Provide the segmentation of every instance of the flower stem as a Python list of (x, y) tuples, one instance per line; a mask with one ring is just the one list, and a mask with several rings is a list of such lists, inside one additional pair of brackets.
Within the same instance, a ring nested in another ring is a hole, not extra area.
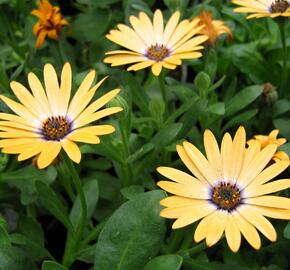
[(164, 103), (165, 107), (164, 114), (167, 118), (169, 112), (168, 107), (168, 100), (167, 93), (165, 87), (165, 79), (164, 72), (160, 72), (162, 73), (158, 76), (159, 85), (161, 92), (161, 93)]
[(281, 96), (285, 96), (286, 87), (287, 81), (287, 53), (286, 34), (286, 28), (287, 22), (286, 20), (282, 20), (278, 22), (280, 31), (281, 36), (281, 40), (283, 53), (283, 63), (281, 77), (281, 82), (280, 86)]
[(70, 174), (74, 185), (78, 193), (80, 199), (81, 209), (81, 216), (77, 225), (75, 237), (71, 238), (70, 234), (68, 236), (66, 248), (63, 260), (63, 264), (68, 267), (69, 266), (73, 263), (74, 259), (74, 255), (78, 249), (79, 248), (79, 244), (83, 235), (87, 220), (87, 206), (84, 192), (82, 186), (81, 181), (74, 165), (69, 157), (64, 153), (61, 154), (62, 159), (65, 164), (67, 170)]
[(207, 248), (205, 241), (203, 241), (203, 242), (185, 251), (190, 255), (196, 255), (200, 253)]

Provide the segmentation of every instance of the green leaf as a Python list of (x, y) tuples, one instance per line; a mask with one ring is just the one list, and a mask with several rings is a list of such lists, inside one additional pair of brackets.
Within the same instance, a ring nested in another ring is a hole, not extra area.
[(161, 191), (152, 191), (143, 194), (125, 203), (118, 209), (113, 214), (109, 219), (99, 237), (96, 250), (95, 264), (94, 269), (97, 270), (132, 270), (141, 269), (148, 260), (157, 254), (161, 246), (166, 230), (164, 220), (159, 215), (160, 210), (161, 208), (159, 204), (160, 199), (164, 198), (165, 193)]
[(8, 247), (12, 244), (11, 243), (8, 232), (7, 231), (7, 226), (6, 221), (0, 214), (0, 248), (3, 247), (3, 248)]
[(209, 51), (208, 55), (206, 57), (206, 61), (204, 69), (205, 73), (208, 74), (212, 82), (213, 81), (214, 81), (217, 69), (217, 61), (216, 50), (212, 48)]
[(44, 207), (55, 217), (71, 232), (73, 232), (74, 231), (73, 226), (70, 220), (69, 221), (67, 210), (58, 196), (50, 187), (43, 183), (39, 181), (37, 183), (36, 181), (36, 186), (38, 193), (38, 198)]
[(131, 163), (132, 162), (133, 162), (141, 158), (152, 150), (154, 149), (155, 145), (151, 143), (148, 143), (144, 145), (140, 148), (133, 154), (128, 157), (127, 162)]
[(234, 270), (232, 269), (239, 270), (250, 270), (250, 268), (242, 266), (231, 264), (226, 264), (218, 262), (206, 262), (196, 259), (188, 259), (184, 261), (184, 266), (188, 267), (189, 269), (200, 270), (214, 270), (218, 269), (227, 270)]
[(32, 258), (36, 260), (40, 260), (44, 258), (45, 257), (51, 257), (49, 253), (41, 244), (31, 240), (24, 235), (17, 233), (15, 233), (10, 235), (11, 242), (12, 244), (21, 246), (23, 250), (27, 250), (26, 251), (31, 257)]
[(164, 255), (156, 257), (148, 262), (143, 269), (144, 270), (178, 270), (181, 268), (183, 259), (182, 258), (181, 256), (177, 255)]
[(182, 128), (182, 124), (180, 123), (175, 123), (173, 124), (167, 125), (167, 126), (159, 130), (159, 131), (154, 137), (151, 142), (152, 143), (154, 143), (156, 148), (159, 149), (164, 147), (170, 144), (176, 137)]
[(273, 109), (273, 117), (276, 117), (285, 113), (289, 111), (290, 111), (290, 101), (286, 99), (281, 99), (283, 100), (279, 100), (274, 104)]
[(283, 234), (286, 239), (290, 239), (290, 222), (288, 222), (288, 223), (284, 230)]
[(136, 196), (138, 196), (144, 192), (144, 187), (140, 185), (132, 185), (121, 189), (121, 192), (123, 196), (129, 200), (129, 199), (133, 199)]
[(28, 216), (24, 216), (19, 220), (17, 228), (17, 231), (21, 233), (31, 240), (32, 241), (36, 243), (42, 247), (44, 247), (44, 234), (41, 226), (38, 222), (38, 221)]
[(122, 75), (123, 83), (126, 87), (128, 87), (134, 97), (133, 101), (135, 105), (139, 107), (139, 108), (145, 116), (148, 116), (150, 114), (148, 109), (149, 99), (148, 95), (146, 93), (140, 84), (135, 78), (133, 75), (128, 72), (124, 72)]
[(245, 88), (239, 92), (230, 100), (226, 102), (225, 113), (226, 111), (225, 116), (229, 117), (230, 116), (236, 113), (241, 110), (247, 106), (260, 96), (263, 90), (263, 86), (259, 85), (254, 85), (249, 87)]
[(226, 124), (223, 128), (223, 132), (224, 131), (232, 127), (245, 123), (255, 116), (257, 114), (258, 110), (256, 109), (251, 109), (253, 110), (249, 110), (234, 117), (229, 121)]
[(0, 264), (1, 270), (35, 270), (37, 269), (35, 265), (25, 254), (22, 250), (17, 247), (13, 247), (7, 248), (9, 247), (2, 248), (4, 247), (0, 247)]
[(73, 37), (82, 42), (87, 41), (92, 41), (97, 42), (102, 34), (106, 31), (107, 28), (110, 21), (111, 15), (110, 11), (107, 9), (88, 9), (88, 11), (89, 12), (80, 14), (73, 22), (71, 26), (72, 32)]
[(162, 123), (163, 121), (163, 115), (165, 110), (165, 106), (163, 101), (160, 98), (154, 97), (150, 100), (149, 105), (149, 109), (150, 113), (154, 119), (155, 119), (157, 123)]
[(216, 103), (212, 105), (211, 105), (207, 108), (209, 112), (210, 112), (217, 115), (223, 115), (225, 112), (225, 104), (223, 102), (220, 102)]
[(69, 269), (64, 266), (54, 261), (46, 261), (48, 260), (44, 261), (42, 264), (42, 266), (41, 270), (67, 270)]
[(21, 192), (21, 204), (26, 205), (33, 203), (37, 198), (37, 193), (35, 185), (35, 182), (40, 181), (44, 182), (48, 184), (52, 183), (56, 179), (57, 173), (55, 167), (50, 167), (45, 170), (41, 170), (37, 169), (33, 166), (27, 166), (27, 167), (17, 170), (7, 172), (2, 174), (1, 180), (2, 180), (18, 188)]
[(290, 138), (290, 127), (289, 123), (290, 119), (288, 118), (278, 118), (273, 121), (275, 128), (279, 129), (280, 133), (281, 134), (286, 137), (289, 138)]
[[(99, 190), (98, 181), (94, 179), (87, 182), (83, 185), (83, 189), (85, 196), (87, 207), (87, 220), (90, 220), (96, 208), (98, 202), (99, 196)], [(81, 217), (81, 207), (79, 195), (78, 195), (75, 200), (70, 214), (70, 219), (75, 228), (77, 228), (79, 221)]]

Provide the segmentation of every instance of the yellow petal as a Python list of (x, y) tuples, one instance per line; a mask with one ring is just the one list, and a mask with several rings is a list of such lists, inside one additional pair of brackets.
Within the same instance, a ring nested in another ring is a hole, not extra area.
[(30, 72), (28, 75), (28, 79), (29, 85), (35, 98), (37, 101), (41, 106), (46, 113), (46, 115), (52, 115), (52, 110), (49, 105), (48, 100), (42, 85), (38, 78), (37, 77), (34, 73)]
[(228, 213), (225, 211), (221, 210), (214, 211), (216, 212), (212, 214), (212, 217), (209, 222), (206, 235), (206, 243), (208, 247), (212, 246), (217, 243), (220, 239), (225, 229), (227, 223), (228, 217)]
[(239, 250), (241, 242), (241, 234), (239, 229), (234, 220), (234, 219), (230, 213), (229, 215), (227, 224), (225, 228), (225, 234), (227, 242), (230, 248), (233, 252), (237, 252)]
[(151, 37), (147, 30), (146, 29), (142, 24), (142, 23), (138, 18), (134, 16), (130, 16), (129, 19), (130, 22), (132, 26), (140, 38), (143, 40), (147, 47), (149, 47), (153, 44), (152, 35)]
[(50, 104), (50, 108), (51, 108), (54, 115), (59, 115), (60, 110), (59, 109), (59, 103), (58, 105), (59, 99), (59, 85), (57, 76), (56, 72), (54, 68), (51, 64), (46, 64), (44, 67), (44, 78), (45, 86), (49, 104)]
[(205, 184), (207, 184), (208, 183), (204, 176), (201, 173), (198, 169), (196, 165), (194, 163), (190, 158), (186, 152), (183, 146), (177, 144), (176, 149), (179, 156), (182, 161), (194, 176), (198, 179)]
[(19, 154), (18, 159), (18, 161), (22, 161), (32, 157), (38, 154), (43, 150), (43, 145), (44, 147), (45, 143), (44, 141), (38, 141), (38, 142), (35, 140), (32, 145), (28, 147), (23, 151)]
[[(73, 119), (77, 118), (76, 119), (76, 121), (83, 119), (92, 114), (103, 106), (115, 97), (120, 91), (120, 89), (116, 89), (112, 90), (106, 94), (99, 98), (87, 107), (84, 111), (79, 114), (78, 110), (77, 109), (76, 114), (73, 110), (72, 111), (70, 106), (69, 112), (69, 116)], [(82, 106), (80, 105), (80, 107), (84, 107)], [(92, 97), (87, 97), (90, 98)]]
[(229, 133), (225, 133), (222, 140), (221, 147), (221, 153), (223, 170), (223, 179), (227, 179), (231, 180), (230, 177), (232, 169), (231, 170), (232, 162), (231, 158), (232, 150), (232, 139)]
[(254, 179), (252, 181), (248, 186), (248, 188), (255, 188), (271, 180), (275, 177), (277, 176), (285, 170), (289, 166), (290, 162), (288, 161), (281, 161), (273, 164), (265, 169)]
[(123, 110), (123, 108), (117, 107), (110, 107), (96, 112), (86, 117), (81, 117), (77, 118), (74, 122), (74, 127), (77, 128), (81, 127), (98, 120), (109, 115), (119, 112)]
[(91, 70), (86, 76), (79, 87), (72, 99), (70, 103), (68, 111), (70, 111), (73, 109), (71, 108), (76, 108), (76, 106), (83, 97), (89, 90), (95, 78), (96, 73), (95, 70)]
[(250, 204), (260, 206), (264, 206), (268, 207), (277, 208), (290, 209), (290, 198), (275, 196), (265, 195), (267, 196), (263, 196), (251, 198), (246, 198), (245, 201), (246, 204)]
[(168, 207), (176, 207), (192, 205), (198, 205), (200, 204), (202, 200), (189, 198), (185, 197), (177, 196), (173, 195), (165, 198), (160, 201), (160, 205)]
[(146, 61), (145, 61), (132, 65), (127, 68), (128, 71), (136, 71), (142, 69), (143, 69), (152, 65), (156, 62), (152, 60), (148, 60)]
[(73, 120), (74, 119), (80, 115), (90, 102), (98, 89), (108, 77), (109, 76), (106, 76), (100, 81), (91, 89), (86, 93), (85, 93), (79, 101), (70, 106), (68, 112), (69, 118)]
[(184, 172), (170, 167), (158, 167), (157, 170), (160, 174), (166, 177), (171, 180), (185, 185), (198, 184), (200, 185), (201, 183), (199, 180)]
[(71, 93), (72, 81), (72, 72), (70, 64), (67, 61), (63, 67), (61, 75), (61, 80), (59, 97), (60, 111), (60, 115), (64, 116), (67, 112)]
[(290, 220), (290, 209), (285, 209), (277, 208), (267, 207), (251, 205), (252, 208), (256, 211), (260, 213), (264, 216), (271, 217), (269, 218), (279, 219)]
[(277, 145), (273, 144), (266, 146), (256, 157), (250, 165), (249, 165), (247, 170), (243, 171), (244, 172), (239, 175), (237, 182), (243, 187), (247, 186), (247, 185), (257, 177), (269, 162), (272, 158), (277, 149)]
[(157, 44), (163, 44), (163, 17), (162, 13), (158, 8), (154, 13), (153, 21), (153, 25), (155, 36), (155, 40)]
[(277, 235), (275, 230), (272, 224), (262, 215), (249, 205), (244, 205), (240, 207), (237, 210), (240, 214), (246, 220), (254, 226), (271, 241), (276, 241), (277, 239)]
[(206, 129), (204, 133), (204, 145), (207, 158), (211, 166), (216, 170), (219, 177), (221, 180), (222, 174), (222, 168), (221, 155), (220, 153), (218, 144), (213, 134), (210, 130)]
[(162, 63), (160, 62), (156, 62), (158, 63), (153, 64), (151, 69), (153, 74), (156, 76), (160, 76), (159, 75), (162, 69)]
[(113, 133), (115, 130), (115, 128), (113, 126), (109, 125), (99, 125), (95, 126), (91, 126), (78, 129), (76, 130), (82, 132), (94, 135), (105, 135)]
[(244, 196), (248, 198), (251, 197), (255, 197), (263, 195), (280, 191), (285, 189), (290, 188), (290, 179), (284, 179), (280, 180), (276, 180), (267, 184), (262, 185), (258, 186), (251, 186), (247, 187), (244, 191), (245, 195)]
[(79, 147), (73, 142), (68, 139), (65, 139), (61, 141), (61, 145), (71, 160), (72, 160), (77, 163), (79, 163), (81, 159), (81, 153)]
[(10, 86), (13, 91), (15, 95), (18, 99), (26, 108), (29, 112), (35, 116), (35, 118), (40, 118), (38, 117), (42, 116), (41, 119), (45, 119), (48, 116), (42, 108), (36, 101), (34, 98), (26, 88), (21, 84), (15, 81), (11, 81)]
[(163, 40), (164, 44), (167, 44), (174, 31), (175, 30), (179, 20), (180, 16), (180, 12), (178, 11), (176, 11), (170, 18), (165, 27)]
[(183, 145), (186, 152), (190, 158), (207, 181), (212, 184), (216, 182), (218, 180), (218, 176), (217, 172), (213, 169), (207, 160), (201, 152), (192, 144), (188, 142), (184, 142)]
[(22, 124), (22, 123), (15, 122), (9, 121), (0, 121), (0, 127), (12, 127), (16, 129), (22, 129), (27, 131), (38, 132), (38, 129), (37, 128)]
[(81, 142), (91, 144), (99, 144), (100, 142), (100, 138), (95, 135), (88, 133), (84, 132), (80, 129), (76, 129), (78, 130), (75, 130), (67, 136), (68, 139), (72, 141)]
[(208, 203), (209, 202), (204, 202), (204, 203), (197, 206), (186, 209), (186, 207), (183, 211), (183, 214), (177, 218), (177, 220), (173, 223), (172, 228), (175, 229), (183, 227), (193, 223), (202, 218), (206, 216), (215, 211), (215, 208)]
[(235, 210), (232, 214), (235, 223), (238, 227), (241, 232), (245, 238), (252, 247), (256, 249), (260, 249), (261, 245), (261, 240), (259, 235), (257, 231), (253, 225), (252, 225), (247, 221), (236, 211)]
[(194, 240), (195, 242), (199, 242), (206, 238), (207, 230), (208, 227), (211, 221), (211, 220), (214, 216), (215, 212), (212, 213), (208, 215), (204, 218), (201, 220), (196, 229), (194, 235)]
[(40, 124), (40, 120), (37, 118), (21, 104), (10, 99), (2, 95), (0, 95), (0, 99), (13, 111), (21, 117), (28, 120), (29, 121), (34, 125), (39, 126)]
[(244, 159), (245, 151), (246, 137), (246, 133), (244, 128), (243, 127), (239, 127), (237, 131), (233, 140), (232, 149), (232, 169), (230, 177), (233, 181), (236, 181), (240, 173)]
[(208, 189), (208, 188), (203, 185), (197, 183), (193, 183), (189, 185), (183, 185), (183, 184), (166, 181), (159, 181), (157, 184), (158, 186), (166, 191), (176, 195), (192, 198), (199, 199), (209, 199), (210, 195)]
[(60, 142), (52, 141), (47, 141), (43, 147), (43, 149), (39, 156), (37, 160), (37, 164), (40, 170), (50, 165), (60, 152), (61, 148), (61, 146)]

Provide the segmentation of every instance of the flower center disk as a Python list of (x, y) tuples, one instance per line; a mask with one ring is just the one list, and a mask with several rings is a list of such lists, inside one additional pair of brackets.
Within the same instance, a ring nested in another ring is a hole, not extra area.
[(168, 49), (163, 45), (159, 45), (155, 44), (157, 45), (152, 45), (147, 51), (147, 56), (148, 58), (157, 62), (159, 62), (161, 61), (168, 56), (169, 56), (169, 49)]
[(286, 12), (286, 11), (289, 7), (290, 6), (288, 2), (284, 0), (278, 0), (274, 1), (271, 5), (271, 13), (282, 13)]
[(212, 193), (212, 202), (216, 205), (217, 205), (219, 209), (230, 211), (236, 208), (241, 202), (241, 195), (239, 190), (235, 184), (233, 185), (229, 183), (224, 182), (220, 182), (217, 186), (213, 188)]
[(43, 137), (47, 140), (59, 140), (66, 136), (70, 131), (71, 127), (71, 125), (67, 120), (66, 118), (61, 116), (56, 116), (58, 117), (50, 117), (43, 123), (42, 132)]

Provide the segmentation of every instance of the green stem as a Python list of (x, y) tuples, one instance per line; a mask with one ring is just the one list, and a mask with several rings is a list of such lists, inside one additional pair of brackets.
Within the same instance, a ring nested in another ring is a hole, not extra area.
[(98, 236), (103, 228), (105, 224), (105, 222), (104, 222), (102, 223), (101, 223), (94, 227), (89, 233), (86, 237), (86, 238), (83, 239), (80, 245), (83, 248), (90, 242), (97, 239)]
[(76, 234), (75, 236), (72, 240), (69, 234), (68, 236), (67, 243), (65, 252), (63, 260), (63, 264), (68, 267), (73, 263), (74, 259), (74, 253), (78, 250), (79, 246), (79, 244), (83, 235), (87, 220), (87, 206), (84, 192), (82, 186), (81, 181), (75, 167), (72, 162), (70, 158), (64, 153), (60, 154), (64, 163), (67, 169), (71, 176), (73, 183), (74, 184), (77, 191), (80, 199), (81, 209), (81, 217), (78, 224), (76, 230)]
[(281, 40), (283, 53), (283, 63), (281, 77), (281, 84), (280, 86), (281, 96), (285, 96), (286, 87), (287, 81), (287, 53), (286, 34), (286, 25), (287, 21), (286, 20), (282, 20), (278, 22), (280, 31), (281, 36)]
[(202, 243), (195, 246), (187, 250), (184, 251), (186, 252), (190, 255), (196, 255), (200, 253), (207, 248), (205, 241), (202, 242)]
[(169, 112), (168, 105), (168, 100), (167, 93), (165, 88), (164, 73), (165, 72), (161, 72), (161, 73), (158, 77), (159, 85), (162, 97), (164, 102), (165, 108), (164, 114), (167, 118)]

